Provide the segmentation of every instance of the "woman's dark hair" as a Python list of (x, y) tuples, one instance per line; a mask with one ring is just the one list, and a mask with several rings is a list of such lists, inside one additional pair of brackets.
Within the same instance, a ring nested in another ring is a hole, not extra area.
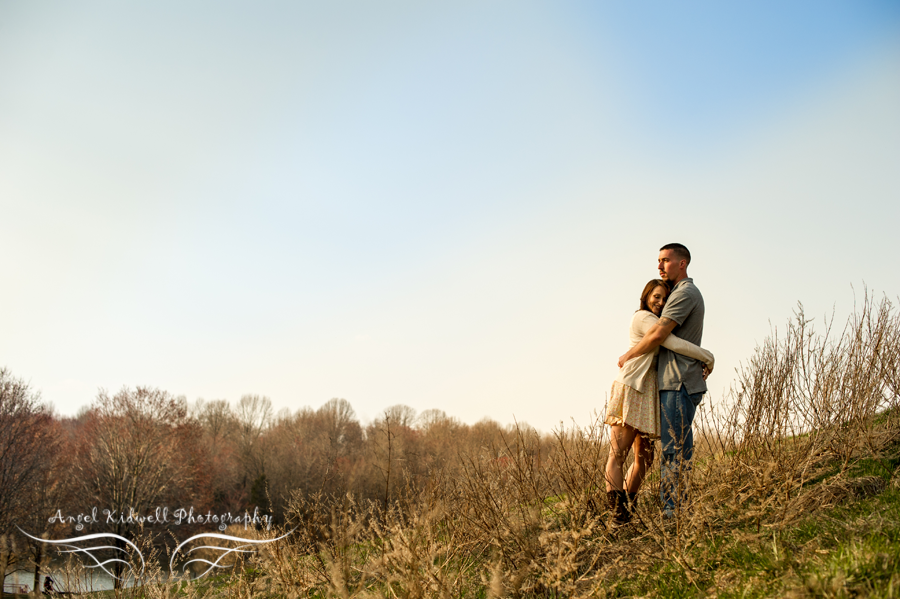
[(645, 286), (640, 297), (640, 305), (639, 310), (651, 311), (647, 302), (650, 295), (656, 287), (663, 287), (666, 291), (666, 297), (668, 297), (670, 290), (666, 282), (661, 279), (651, 279)]

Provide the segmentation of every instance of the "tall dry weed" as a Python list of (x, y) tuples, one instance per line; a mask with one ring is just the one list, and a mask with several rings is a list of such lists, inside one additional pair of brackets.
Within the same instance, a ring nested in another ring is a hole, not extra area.
[(290, 511), (299, 533), (276, 549), (261, 567), (271, 572), (285, 597), (318, 592), (328, 596), (457, 597), (480, 593), (490, 596), (603, 596), (626, 580), (663, 564), (677, 568), (702, 593), (698, 547), (716, 538), (749, 539), (789, 525), (837, 501), (879, 492), (885, 485), (883, 476), (851, 477), (853, 465), (864, 459), (882, 464), (887, 478), (893, 475), (890, 449), (900, 437), (900, 316), (890, 300), (877, 301), (867, 292), (845, 325), (837, 329), (831, 317), (817, 329), (800, 306), (786, 327), (774, 330), (740, 371), (729, 396), (722, 402), (706, 401), (695, 420), (696, 450), (690, 475), (690, 496), (672, 519), (663, 518), (658, 505), (658, 473), (647, 478), (631, 526), (614, 528), (604, 508), (608, 441), (600, 418), (591, 425), (557, 430), (549, 439), (519, 426), (477, 451), (458, 455), (457, 462), (432, 471), (426, 485), (410, 485), (393, 504), (358, 503), (351, 497), (294, 498)]
[(866, 290), (863, 299), (840, 332), (835, 332), (832, 319), (825, 321), (822, 333), (817, 332), (801, 305), (782, 333), (775, 332), (759, 347), (747, 366), (741, 370), (733, 390), (731, 411), (722, 426), (729, 444), (735, 448), (727, 461), (728, 482), (737, 490), (736, 496), (754, 505), (751, 511), (768, 512), (771, 507), (781, 509), (781, 522), (786, 523), (805, 512), (792, 503), (811, 481), (820, 477), (836, 459), (840, 465), (840, 473), (845, 473), (854, 460), (865, 457), (881, 460), (883, 448), (888, 447), (897, 437), (896, 428), (871, 426), (877, 415), (896, 410), (898, 403), (897, 373), (900, 369), (900, 316), (886, 297), (877, 303)]

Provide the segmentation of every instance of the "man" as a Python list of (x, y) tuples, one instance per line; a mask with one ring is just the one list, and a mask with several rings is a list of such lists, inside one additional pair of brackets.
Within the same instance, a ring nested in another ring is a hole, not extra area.
[[(693, 452), (693, 440), (692, 423), (696, 409), (707, 389), (705, 380), (708, 373), (701, 362), (660, 347), (658, 375), (660, 398), (660, 416), (662, 449), (661, 474), (661, 496), (666, 514), (671, 516), (686, 492), (686, 478)], [(619, 359), (620, 367), (628, 360), (654, 350), (672, 333), (697, 345), (701, 344), (705, 309), (702, 295), (686, 272), (692, 258), (689, 251), (683, 244), (671, 243), (660, 248), (658, 264), (660, 277), (669, 283), (671, 290), (659, 320), (647, 333), (642, 340)]]

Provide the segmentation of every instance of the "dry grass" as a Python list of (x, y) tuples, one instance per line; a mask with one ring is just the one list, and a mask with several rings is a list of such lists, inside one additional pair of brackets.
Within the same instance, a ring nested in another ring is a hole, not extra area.
[(389, 506), (356, 503), (353, 497), (295, 497), (290, 507), (292, 536), (265, 549), (242, 573), (213, 584), (146, 588), (148, 596), (411, 597), (806, 596), (890, 596), (900, 589), (900, 579), (891, 573), (900, 567), (898, 455), (900, 441), (900, 316), (889, 300), (876, 301), (867, 294), (844, 328), (836, 331), (830, 321), (817, 333), (801, 308), (783, 331), (774, 331), (742, 369), (725, 409), (705, 406), (700, 413), (689, 500), (673, 519), (662, 519), (658, 504), (658, 476), (649, 477), (631, 525), (613, 528), (606, 512), (603, 474), (608, 445), (602, 424), (556, 431), (551, 450), (533, 430), (517, 430), (474, 455), (462, 455), (454, 466), (433, 474), (425, 488), (408, 488), (401, 501)]

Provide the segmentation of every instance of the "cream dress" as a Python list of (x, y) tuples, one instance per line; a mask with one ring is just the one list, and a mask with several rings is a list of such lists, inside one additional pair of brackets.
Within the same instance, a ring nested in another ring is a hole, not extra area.
[[(660, 434), (660, 413), (657, 370), (658, 348), (653, 351), (634, 358), (624, 364), (613, 384), (607, 406), (606, 424), (615, 425), (628, 425), (653, 438), (658, 438)], [(661, 345), (677, 353), (696, 359), (708, 365), (711, 370), (714, 365), (714, 357), (712, 353), (674, 335), (670, 334)], [(658, 320), (657, 315), (645, 310), (638, 310), (632, 320), (629, 332), (631, 347), (637, 344)]]

